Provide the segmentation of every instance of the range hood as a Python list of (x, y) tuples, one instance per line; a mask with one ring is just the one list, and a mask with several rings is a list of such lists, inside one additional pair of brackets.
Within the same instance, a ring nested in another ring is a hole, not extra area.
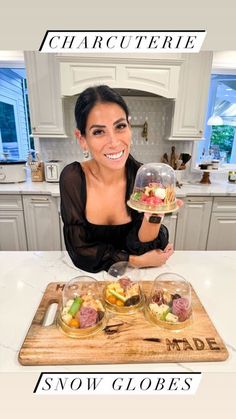
[(144, 97), (142, 96), (149, 97), (155, 97), (159, 96), (159, 95), (149, 92), (139, 90), (135, 89), (125, 88), (115, 88), (114, 90), (118, 92), (121, 96), (130, 97), (128, 96), (137, 97)]
[(83, 60), (70, 62), (60, 62), (61, 78), (61, 93), (63, 97), (68, 96), (74, 96), (79, 94), (85, 89), (90, 86), (104, 84), (109, 85), (111, 88), (118, 89), (121, 94), (125, 96), (159, 96), (171, 99), (176, 99), (178, 91), (180, 70), (183, 60), (172, 60), (168, 59), (156, 60), (132, 60), (125, 59), (118, 61), (110, 58), (106, 60), (103, 58), (100, 62), (97, 57), (89, 60), (85, 57)]

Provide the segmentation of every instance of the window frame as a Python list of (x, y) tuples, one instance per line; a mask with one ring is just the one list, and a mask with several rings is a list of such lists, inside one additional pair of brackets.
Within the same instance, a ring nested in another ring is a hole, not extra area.
[[(226, 68), (222, 66), (214, 66), (211, 72), (211, 76), (214, 75), (219, 75), (223, 76), (227, 75), (234, 76), (236, 79), (236, 67)], [(191, 171), (196, 173), (197, 171), (198, 173), (197, 165), (198, 149), (199, 141), (195, 142), (194, 141), (191, 163)], [(231, 169), (236, 170), (236, 163), (225, 163), (221, 166), (227, 170)], [(205, 127), (208, 116), (210, 116), (210, 112), (208, 113), (209, 107), (213, 112), (213, 99), (211, 99), (211, 104), (207, 106), (207, 110), (205, 124), (204, 129)], [(204, 142), (204, 138), (203, 140), (200, 140), (200, 142)], [(204, 130), (204, 135), (205, 133), (205, 129)], [(209, 96), (208, 99), (209, 101)]]
[[(1, 53), (0, 55), (0, 68), (19, 69), (25, 69), (25, 64), (23, 55), (19, 58), (18, 54), (14, 55), (12, 59), (9, 58), (11, 57), (7, 57), (7, 59), (1, 59)], [(10, 103), (5, 100), (5, 103), (13, 104), (14, 108), (15, 118), (16, 127), (17, 141), (19, 145), (19, 159), (22, 159), (22, 151), (21, 134), (21, 130), (19, 122), (19, 111), (18, 107), (17, 100), (13, 100), (4, 96), (9, 100), (16, 103)], [(29, 131), (28, 120), (26, 120), (27, 130), (29, 134)], [(2, 140), (1, 143), (0, 152), (2, 152)], [(0, 100), (2, 101), (1, 99), (2, 93), (0, 93)]]
[(13, 106), (15, 120), (16, 132), (17, 141), (18, 145), (19, 155), (19, 159), (22, 159), (22, 149), (21, 134), (21, 130), (19, 120), (19, 112), (18, 101), (10, 98), (0, 93), (0, 101), (2, 102)]

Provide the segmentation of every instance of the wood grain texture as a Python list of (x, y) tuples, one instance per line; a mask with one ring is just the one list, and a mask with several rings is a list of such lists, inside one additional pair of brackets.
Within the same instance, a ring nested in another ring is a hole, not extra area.
[[(57, 328), (56, 321), (50, 326), (42, 326), (44, 317), (50, 304), (60, 301), (63, 283), (51, 283), (47, 287), (19, 353), (19, 362), (23, 365), (55, 365), (135, 363), (152, 363), (173, 362), (177, 363), (208, 361), (222, 361), (227, 359), (228, 355), (227, 349), (196, 294), (192, 288), (193, 321), (190, 326), (178, 331), (163, 329), (149, 321), (143, 310), (131, 315), (109, 314), (105, 328), (89, 338), (74, 339), (66, 336)], [(144, 292), (148, 294), (153, 283), (149, 281), (143, 281)]]

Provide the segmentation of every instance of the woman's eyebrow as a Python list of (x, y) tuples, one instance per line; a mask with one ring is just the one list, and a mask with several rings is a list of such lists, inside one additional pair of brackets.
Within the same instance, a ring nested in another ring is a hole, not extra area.
[(92, 125), (89, 129), (90, 130), (94, 128), (104, 128), (107, 126), (103, 125), (96, 124)]
[(121, 118), (120, 118), (116, 121), (112, 124), (114, 125), (122, 121), (126, 121), (127, 120), (123, 117)]
[[(94, 128), (105, 128), (106, 126), (107, 125), (103, 125), (96, 124), (92, 125), (89, 129), (90, 130)], [(120, 118), (112, 124), (115, 125), (120, 122), (122, 121), (126, 121), (127, 120), (123, 117), (121, 118)]]

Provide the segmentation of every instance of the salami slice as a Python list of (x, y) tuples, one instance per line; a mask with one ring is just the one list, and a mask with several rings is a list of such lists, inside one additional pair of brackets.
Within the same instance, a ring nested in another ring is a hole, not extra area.
[(178, 320), (181, 322), (185, 321), (190, 315), (190, 306), (189, 302), (187, 298), (176, 298), (178, 299), (174, 299), (172, 309), (173, 314), (177, 316), (178, 316)]
[(132, 282), (129, 278), (125, 277), (121, 278), (120, 277), (119, 282), (121, 287), (125, 290), (131, 287), (132, 286)]
[(80, 328), (85, 328), (90, 327), (96, 324), (98, 316), (98, 312), (93, 308), (89, 307), (82, 307), (80, 310), (79, 315), (80, 313)]

